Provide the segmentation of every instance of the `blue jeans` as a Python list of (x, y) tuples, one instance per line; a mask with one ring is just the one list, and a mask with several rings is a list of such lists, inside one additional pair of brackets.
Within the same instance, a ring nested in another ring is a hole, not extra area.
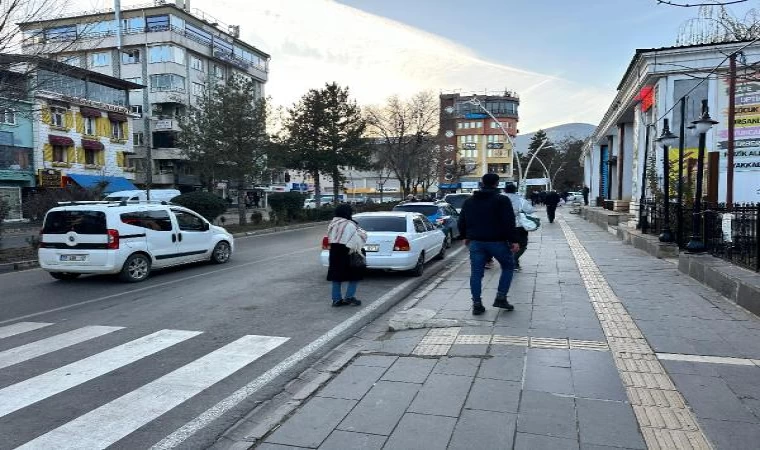
[(482, 279), (484, 275), (486, 262), (492, 257), (498, 261), (501, 267), (501, 273), (498, 285), (497, 292), (497, 296), (506, 296), (510, 287), (514, 273), (514, 258), (509, 244), (505, 242), (495, 242), (471, 241), (469, 246), (471, 269), (470, 286), (473, 302), (480, 302), (482, 291)]
[[(332, 300), (337, 301), (343, 299), (342, 294), (342, 283), (337, 281), (332, 281)], [(354, 298), (358, 285), (358, 281), (351, 281), (347, 283), (347, 287), (346, 294), (345, 298)]]

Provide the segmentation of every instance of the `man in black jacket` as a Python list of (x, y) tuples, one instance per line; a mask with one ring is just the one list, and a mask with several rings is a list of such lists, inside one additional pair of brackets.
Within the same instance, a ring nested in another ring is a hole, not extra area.
[(471, 274), (470, 283), (473, 305), (473, 315), (482, 314), (485, 310), (481, 301), (482, 285), (486, 262), (492, 257), (498, 261), (502, 270), (493, 306), (511, 311), (515, 308), (507, 301), (507, 296), (514, 272), (514, 262), (513, 253), (519, 250), (515, 228), (516, 221), (510, 198), (500, 194), (498, 188), (499, 176), (495, 174), (487, 174), (482, 177), (483, 188), (475, 192), (463, 205), (458, 224), (459, 230), (470, 250)]
[(550, 223), (554, 222), (557, 207), (561, 200), (560, 196), (557, 192), (552, 190), (546, 196), (546, 200), (545, 200), (547, 215)]

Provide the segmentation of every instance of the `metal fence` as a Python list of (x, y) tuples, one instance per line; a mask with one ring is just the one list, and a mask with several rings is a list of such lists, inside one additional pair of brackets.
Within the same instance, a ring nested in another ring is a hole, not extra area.
[[(760, 204), (736, 204), (729, 210), (726, 204), (705, 204), (699, 216), (699, 221), (701, 232), (701, 239), (710, 254), (751, 270), (760, 272)], [(670, 205), (670, 219), (669, 224), (677, 245), (683, 250), (692, 238), (693, 209), (690, 205), (681, 207), (673, 201)], [(643, 205), (641, 228), (642, 232), (654, 235), (660, 235), (665, 227), (664, 204), (650, 199)]]

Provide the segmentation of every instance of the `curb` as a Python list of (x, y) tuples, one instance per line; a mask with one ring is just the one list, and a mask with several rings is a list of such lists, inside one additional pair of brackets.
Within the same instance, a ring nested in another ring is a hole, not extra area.
[(21, 271), (34, 268), (39, 267), (38, 260), (28, 260), (26, 261), (22, 261), (7, 263), (0, 264), (0, 273), (5, 273), (17, 271)]
[(276, 227), (269, 228), (265, 229), (246, 232), (242, 232), (233, 234), (234, 238), (255, 236), (262, 235), (270, 234), (280, 232), (287, 231), (310, 228), (329, 224), (329, 221), (322, 221), (320, 222), (313, 222), (304, 224), (300, 224)]
[[(286, 381), (277, 394), (257, 406), (222, 434), (210, 448), (214, 450), (240, 450), (252, 448), (275, 429), (291, 415), (325, 384), (359, 355), (363, 353), (361, 339), (355, 337), (324, 351), (315, 363), (307, 363), (297, 368), (298, 375)], [(463, 263), (454, 259), (426, 272), (416, 283), (410, 284), (407, 288), (388, 299), (370, 315), (343, 334), (353, 336), (360, 330), (380, 317), (393, 307), (399, 304), (422, 286), (429, 283), (422, 292), (428, 293), (443, 281), (442, 272), (450, 272)], [(347, 336), (341, 335), (335, 337), (328, 345), (343, 340)], [(421, 296), (417, 295), (411, 301), (419, 301)]]

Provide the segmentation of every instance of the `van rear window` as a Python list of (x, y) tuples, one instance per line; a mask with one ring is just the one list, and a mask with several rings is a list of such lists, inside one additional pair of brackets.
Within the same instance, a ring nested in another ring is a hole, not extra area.
[(42, 233), (45, 234), (64, 234), (73, 231), (79, 234), (107, 234), (107, 230), (106, 217), (104, 212), (96, 211), (51, 211), (46, 215)]

